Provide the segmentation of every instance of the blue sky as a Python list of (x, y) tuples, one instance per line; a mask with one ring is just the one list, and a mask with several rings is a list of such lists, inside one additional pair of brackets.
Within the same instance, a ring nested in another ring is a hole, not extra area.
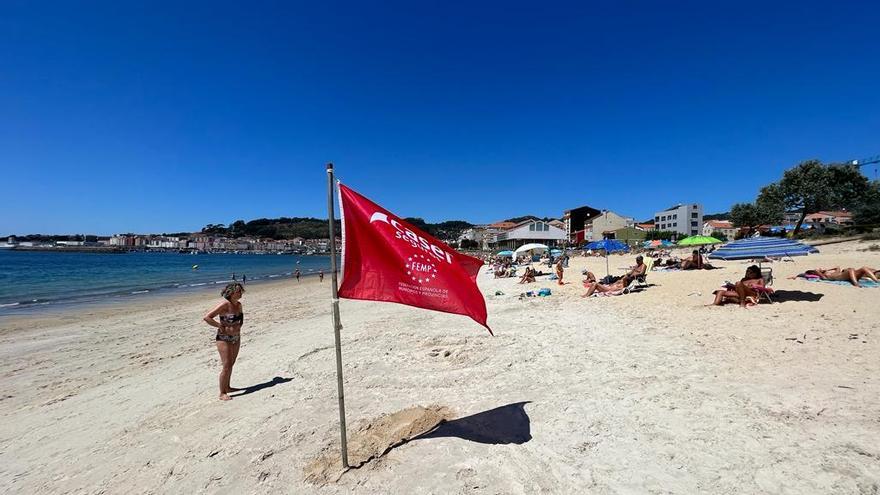
[(206, 224), (280, 216), (326, 216), (324, 163), (333, 160), (343, 182), (400, 215), (487, 222), (525, 214), (559, 216), (564, 209), (587, 204), (643, 219), (676, 202), (703, 202), (706, 212), (725, 211), (732, 202), (751, 200), (760, 186), (779, 177), (784, 169), (804, 159), (843, 160), (880, 153), (880, 37), (880, 6), (871, 2), (441, 2), (144, 2), (3, 2), (0, 6), (0, 161), (7, 214), (0, 218), (0, 234), (197, 230)]

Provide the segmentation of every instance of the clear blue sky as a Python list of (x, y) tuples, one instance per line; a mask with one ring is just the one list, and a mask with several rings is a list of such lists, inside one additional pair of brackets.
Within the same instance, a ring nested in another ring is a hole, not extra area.
[(324, 162), (334, 161), (342, 181), (400, 215), (487, 222), (524, 214), (560, 216), (564, 209), (585, 204), (643, 218), (675, 202), (702, 202), (707, 212), (724, 211), (734, 202), (753, 199), (757, 189), (803, 159), (842, 160), (880, 153), (880, 8), (875, 2), (701, 2), (354, 2), (1, 2), (0, 17), (0, 161), (6, 215), (0, 216), (0, 234), (197, 230), (206, 224), (282, 216), (326, 216)]

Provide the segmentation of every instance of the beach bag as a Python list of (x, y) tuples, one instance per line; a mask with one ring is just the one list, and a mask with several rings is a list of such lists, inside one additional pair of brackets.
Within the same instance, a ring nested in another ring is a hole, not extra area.
[(550, 296), (551, 294), (551, 290), (548, 288), (541, 288), (538, 292), (538, 294), (537, 295), (541, 297)]

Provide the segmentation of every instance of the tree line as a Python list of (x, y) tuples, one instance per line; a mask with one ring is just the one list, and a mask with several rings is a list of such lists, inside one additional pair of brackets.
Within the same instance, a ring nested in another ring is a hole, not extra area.
[[(256, 237), (276, 239), (292, 239), (298, 237), (305, 239), (326, 239), (328, 235), (328, 220), (309, 217), (282, 217), (273, 219), (262, 218), (249, 221), (237, 220), (228, 225), (224, 224), (209, 224), (200, 230), (202, 234), (219, 235), (235, 238), (246, 237)], [(461, 232), (474, 226), (467, 222), (458, 220), (446, 221), (438, 223), (429, 223), (421, 218), (410, 217), (403, 220), (439, 239), (457, 239)], [(336, 219), (336, 232), (341, 232), (341, 221)]]
[(786, 214), (798, 214), (798, 219), (795, 225), (794, 236), (799, 233), (807, 215), (822, 211), (843, 210), (852, 212), (855, 226), (865, 229), (880, 226), (880, 182), (868, 180), (855, 165), (838, 163), (824, 164), (818, 160), (807, 160), (784, 172), (780, 180), (762, 187), (754, 202), (734, 204), (731, 208), (730, 221), (737, 227), (745, 227), (753, 230), (762, 225), (780, 225)]

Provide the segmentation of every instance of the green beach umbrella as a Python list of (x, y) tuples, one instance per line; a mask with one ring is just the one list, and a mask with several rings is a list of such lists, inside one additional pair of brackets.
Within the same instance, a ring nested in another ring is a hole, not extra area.
[(697, 246), (715, 244), (719, 244), (724, 242), (720, 240), (713, 237), (700, 235), (695, 235), (683, 239), (678, 242), (678, 246)]

